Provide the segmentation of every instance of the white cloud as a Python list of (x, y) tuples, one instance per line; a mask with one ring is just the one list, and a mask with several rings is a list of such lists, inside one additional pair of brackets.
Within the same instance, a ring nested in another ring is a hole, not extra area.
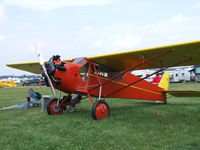
[(4, 41), (5, 39), (6, 38), (2, 35), (0, 35), (0, 41)]
[(109, 41), (111, 45), (112, 43), (112, 49), (129, 49), (133, 48), (138, 44), (141, 42), (142, 39), (143, 38), (137, 35), (131, 34), (133, 35), (123, 35), (123, 34), (119, 36), (117, 34), (115, 37), (111, 37)]
[(200, 2), (198, 2), (194, 4), (195, 9), (196, 8), (200, 8)]
[(5, 4), (4, 6), (1, 2), (0, 5), (0, 21), (3, 20), (7, 19), (6, 18), (6, 11)]
[(91, 26), (88, 26), (84, 27), (80, 30), (83, 31), (88, 31), (92, 30), (92, 27)]
[(176, 23), (180, 23), (186, 21), (187, 20), (186, 17), (181, 14), (179, 14), (173, 17), (172, 18), (172, 22)]
[(29, 49), (31, 52), (35, 52), (37, 49), (37, 51), (41, 51), (42, 47), (43, 49), (45, 44), (43, 43), (45, 42), (34, 42), (35, 44), (34, 45), (30, 45), (29, 48)]
[(79, 50), (80, 49), (84, 51), (79, 52), (79, 56), (89, 56), (102, 54), (107, 53), (111, 53), (126, 50), (131, 50), (141, 48), (159, 46), (167, 44), (172, 44), (180, 42), (195, 40), (199, 40), (200, 30), (199, 25), (200, 27), (200, 22), (197, 22), (197, 20), (200, 20), (200, 16), (190, 16), (188, 17), (181, 14), (177, 14), (168, 19), (164, 20), (160, 20), (149, 24), (117, 24), (104, 27), (98, 28), (93, 27), (92, 29), (85, 27), (81, 29), (76, 38), (71, 48)]
[(173, 36), (169, 36), (168, 39), (171, 40), (179, 40), (181, 37), (177, 35), (171, 35)]
[(91, 48), (100, 48), (104, 43), (104, 39), (102, 38), (100, 38), (95, 41), (94, 42), (93, 44), (92, 42)]
[(35, 46), (31, 45), (30, 44), (29, 49), (31, 52), (35, 52)]
[(178, 14), (167, 20), (163, 20), (156, 22), (152, 24), (148, 24), (142, 27), (141, 28), (142, 32), (141, 33), (144, 38), (143, 42), (147, 45), (154, 46), (159, 45), (168, 44), (185, 41), (195, 40), (199, 40), (200, 28), (199, 30), (200, 22), (199, 22), (195, 20), (200, 20), (200, 16), (187, 17), (180, 14)]
[(48, 12), (58, 8), (68, 7), (75, 6), (89, 6), (104, 5), (109, 4), (113, 1), (111, 0), (5, 0), (6, 4), (17, 6), (24, 8), (33, 10), (34, 11), (38, 11), (36, 10)]

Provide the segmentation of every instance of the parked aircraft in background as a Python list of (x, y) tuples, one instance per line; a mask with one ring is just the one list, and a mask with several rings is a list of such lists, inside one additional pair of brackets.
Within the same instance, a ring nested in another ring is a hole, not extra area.
[(0, 80), (0, 87), (15, 87), (16, 85), (16, 84), (14, 80), (4, 79), (5, 80)]

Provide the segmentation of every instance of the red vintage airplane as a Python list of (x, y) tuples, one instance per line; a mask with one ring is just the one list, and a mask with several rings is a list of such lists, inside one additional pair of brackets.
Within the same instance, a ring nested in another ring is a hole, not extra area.
[[(111, 54), (92, 57), (79, 58), (67, 60), (60, 60), (60, 56), (53, 56), (49, 61), (44, 63), (40, 54), (38, 54), (40, 60), (40, 66), (37, 62), (31, 63), (9, 64), (7, 66), (14, 68), (31, 72), (36, 74), (41, 73), (45, 78), (53, 93), (55, 88), (67, 94), (67, 95), (62, 98), (53, 98), (49, 104), (47, 109), (48, 115), (54, 115), (62, 113), (69, 106), (75, 107), (83, 98), (82, 95), (89, 99), (93, 105), (92, 110), (92, 117), (97, 120), (100, 120), (108, 117), (110, 113), (109, 105), (105, 101), (106, 98), (122, 98), (146, 100), (159, 101), (167, 102), (167, 93), (171, 93), (172, 95), (181, 96), (184, 94), (190, 96), (199, 95), (199, 92), (189, 91), (181, 93), (178, 91), (168, 91), (169, 75), (165, 74), (160, 83), (156, 85), (146, 81), (145, 79), (170, 67), (177, 66), (200, 64), (200, 41), (192, 41), (194, 42), (189, 42), (152, 48), (129, 51)], [(128, 71), (143, 69), (149, 69), (152, 68), (160, 68), (159, 70), (143, 78), (138, 77), (130, 73)], [(92, 97), (97, 97), (99, 100), (94, 101)]]

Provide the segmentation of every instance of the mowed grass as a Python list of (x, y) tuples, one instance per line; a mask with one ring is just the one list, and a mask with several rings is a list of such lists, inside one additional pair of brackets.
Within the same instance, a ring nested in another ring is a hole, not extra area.
[[(108, 99), (107, 101), (111, 109), (111, 114), (109, 118), (104, 120), (98, 121), (93, 120), (91, 116), (91, 105), (88, 100), (83, 100), (80, 105), (81, 109), (77, 112), (69, 113), (66, 112), (60, 115), (50, 116), (45, 112), (41, 112), (41, 108), (36, 108), (16, 110), (8, 110), (0, 111), (0, 150), (29, 150), (33, 149), (42, 150), (46, 149), (51, 150), (91, 150), (113, 150), (138, 150), (142, 149), (147, 150), (180, 150), (195, 150), (200, 149), (200, 98), (171, 98), (167, 105), (161, 104), (156, 104), (150, 101), (145, 101), (122, 99)], [(27, 88), (0, 88), (0, 107), (23, 103), (22, 102), (27, 95), (28, 86)], [(200, 83), (183, 83), (181, 84), (171, 84), (171, 89), (188, 90), (196, 90), (200, 89)], [(43, 87), (42, 88), (34, 87), (32, 88), (46, 96), (50, 93), (49, 88)]]

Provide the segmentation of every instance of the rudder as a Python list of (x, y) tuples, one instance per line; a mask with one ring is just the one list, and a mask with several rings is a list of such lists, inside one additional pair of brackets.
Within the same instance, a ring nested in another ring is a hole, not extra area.
[(158, 86), (162, 88), (166, 91), (170, 90), (169, 89), (170, 76), (169, 72), (165, 72), (162, 77), (161, 81), (159, 82)]

